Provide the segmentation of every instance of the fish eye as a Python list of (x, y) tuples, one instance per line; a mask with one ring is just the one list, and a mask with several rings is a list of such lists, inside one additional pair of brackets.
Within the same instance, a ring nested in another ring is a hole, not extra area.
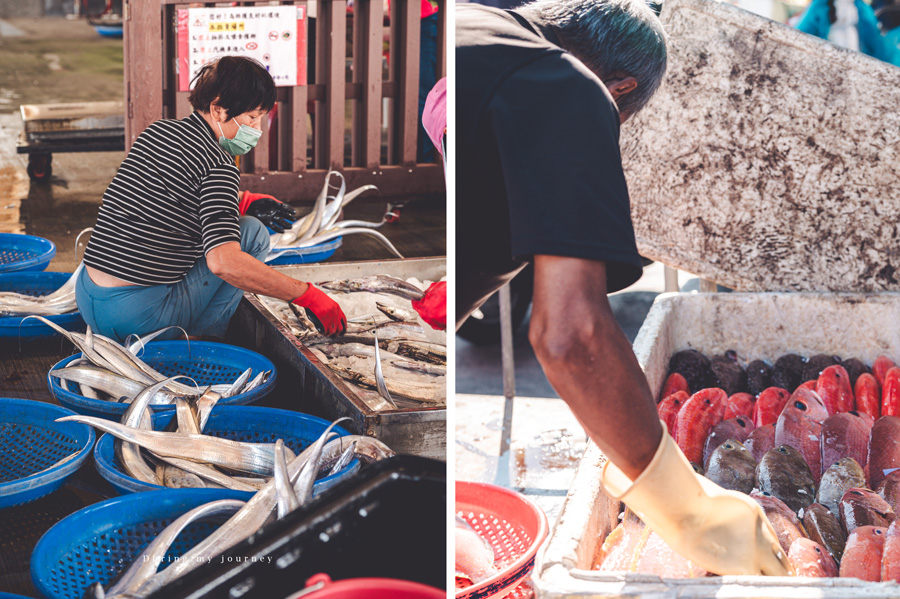
[(734, 449), (734, 446), (729, 443), (726, 443), (722, 446), (726, 449)]
[(780, 453), (785, 454), (788, 452), (784, 446), (780, 446), (775, 450), (778, 451)]
[(860, 416), (859, 412), (854, 410), (852, 411), (847, 412), (855, 416)]
[(746, 421), (743, 417), (737, 417), (736, 420), (738, 424), (742, 427), (746, 427), (748, 423)]
[(863, 493), (859, 491), (854, 490), (849, 492), (851, 492), (851, 493), (859, 496), (863, 496), (864, 495)]
[(878, 535), (882, 535), (882, 529), (878, 528), (877, 528), (873, 531)]
[(798, 400), (794, 402), (795, 407), (801, 410), (806, 410), (807, 408), (806, 404), (803, 402)]
[(814, 547), (814, 549), (817, 553), (821, 553), (821, 551), (818, 547)]

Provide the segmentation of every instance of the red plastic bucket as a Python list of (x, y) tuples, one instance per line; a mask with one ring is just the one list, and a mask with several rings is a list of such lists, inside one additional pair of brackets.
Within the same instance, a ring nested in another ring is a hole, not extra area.
[(531, 590), (523, 582), (527, 580), (533, 569), (537, 550), (549, 534), (547, 519), (540, 507), (521, 494), (505, 488), (485, 483), (457, 481), (455, 485), (456, 490), (455, 509), (457, 515), (467, 521), (492, 547), (498, 564), (502, 568), (493, 576), (477, 584), (456, 590), (454, 599), (481, 599), (505, 597), (512, 599), (530, 596)]
[(308, 580), (305, 589), (289, 598), (306, 599), (446, 599), (447, 595), (445, 591), (426, 585), (405, 580), (374, 578), (362, 578), (342, 580), (332, 582), (328, 574), (316, 574)]

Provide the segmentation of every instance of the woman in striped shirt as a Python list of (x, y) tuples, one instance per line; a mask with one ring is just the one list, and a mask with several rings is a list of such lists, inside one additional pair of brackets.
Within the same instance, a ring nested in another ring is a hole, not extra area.
[(294, 211), (271, 197), (244, 192), (239, 199), (240, 174), (233, 158), (252, 149), (261, 134), (261, 121), (275, 103), (275, 85), (269, 73), (255, 61), (239, 57), (224, 57), (199, 71), (189, 99), (195, 111), (185, 119), (156, 121), (139, 135), (104, 195), (98, 219), (84, 257), (85, 268), (77, 281), (76, 296), (81, 314), (94, 331), (121, 341), (130, 334), (143, 334), (176, 324), (195, 337), (222, 338), (244, 291), (260, 293), (302, 305), (327, 335), (346, 330), (346, 318), (337, 303), (317, 288), (278, 272), (259, 261), (269, 251), (269, 235), (259, 217), (282, 229)]

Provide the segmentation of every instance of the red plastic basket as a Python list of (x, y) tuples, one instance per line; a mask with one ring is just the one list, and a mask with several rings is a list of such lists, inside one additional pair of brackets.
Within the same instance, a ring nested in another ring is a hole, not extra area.
[(317, 574), (307, 581), (305, 590), (296, 595), (305, 599), (446, 599), (445, 591), (419, 583), (403, 580), (380, 578), (364, 578), (341, 580), (333, 583), (327, 574)]
[(495, 563), (502, 567), (494, 576), (475, 585), (456, 591), (455, 599), (473, 599), (528, 596), (519, 594), (521, 585), (533, 570), (537, 550), (546, 538), (548, 533), (547, 517), (539, 507), (521, 494), (505, 488), (489, 484), (456, 481), (455, 513), (465, 520), (484, 538), (491, 544), (495, 555)]

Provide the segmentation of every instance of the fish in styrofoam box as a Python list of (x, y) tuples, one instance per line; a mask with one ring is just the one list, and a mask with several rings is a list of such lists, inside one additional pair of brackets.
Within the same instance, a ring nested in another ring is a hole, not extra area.
[[(695, 349), (711, 357), (733, 349), (745, 361), (763, 360), (770, 364), (788, 351), (806, 357), (820, 354), (853, 356), (870, 365), (881, 355), (900, 356), (900, 327), (887, 327), (883, 323), (900, 322), (900, 294), (810, 293), (731, 293), (727, 294), (663, 294), (658, 297), (634, 343), (635, 353), (655, 394), (660, 393), (666, 380), (671, 356), (683, 349)], [(647, 593), (660, 597), (707, 597), (800, 599), (814, 596), (821, 599), (900, 597), (900, 588), (895, 583), (833, 578), (807, 579), (794, 577), (772, 578), (738, 576), (679, 579), (620, 570), (609, 572), (594, 570), (598, 546), (619, 524), (620, 502), (606, 495), (600, 483), (600, 473), (606, 457), (591, 443), (581, 461), (556, 527), (538, 558), (534, 579), (540, 597), (605, 597), (636, 596)], [(798, 560), (808, 559), (814, 549), (797, 547)], [(878, 454), (887, 471), (887, 458)]]

